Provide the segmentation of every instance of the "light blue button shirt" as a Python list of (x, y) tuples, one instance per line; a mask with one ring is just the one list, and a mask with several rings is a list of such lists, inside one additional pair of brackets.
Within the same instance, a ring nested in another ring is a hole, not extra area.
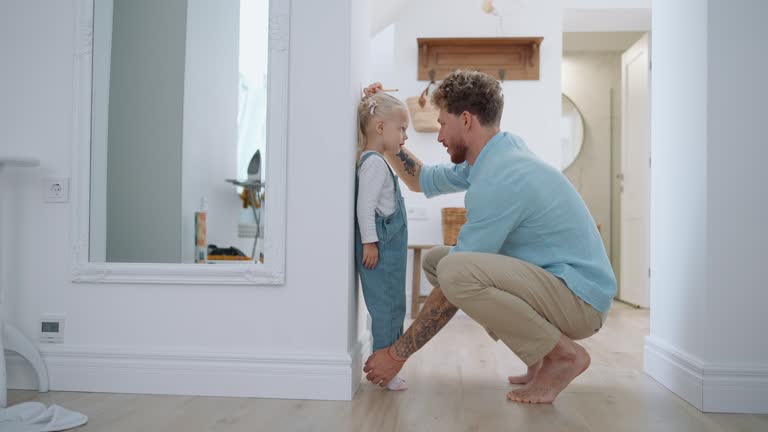
[(564, 175), (535, 156), (520, 137), (512, 134), (499, 132), (486, 144), (473, 165), (466, 163), (422, 167), (419, 180), (422, 190), (427, 197), (466, 190), (465, 201), (467, 219), (451, 252), (479, 252), (500, 254), (516, 258), (538, 266), (561, 278), (577, 296), (601, 312), (608, 312), (617, 288), (616, 280), (597, 227), (582, 198)]

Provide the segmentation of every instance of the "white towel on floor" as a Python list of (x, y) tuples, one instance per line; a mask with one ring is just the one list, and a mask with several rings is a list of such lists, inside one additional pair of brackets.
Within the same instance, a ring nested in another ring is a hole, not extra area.
[(26, 402), (4, 409), (0, 409), (0, 432), (53, 432), (69, 430), (83, 425), (88, 422), (88, 417), (83, 414), (65, 409), (57, 405), (52, 405), (48, 407), (38, 402)]

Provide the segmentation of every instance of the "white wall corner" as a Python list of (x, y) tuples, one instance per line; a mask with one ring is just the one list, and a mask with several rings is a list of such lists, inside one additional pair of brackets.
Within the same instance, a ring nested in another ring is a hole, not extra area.
[[(43, 358), (48, 368), (51, 391), (67, 391), (117, 393), (269, 398), (280, 399), (337, 400), (350, 401), (360, 384), (363, 359), (370, 350), (370, 335), (360, 338), (352, 353), (336, 355), (307, 353), (227, 353), (216, 351), (169, 351), (161, 350), (147, 351), (130, 348), (61, 346), (43, 348)], [(8, 387), (12, 389), (37, 389), (36, 376), (24, 359), (16, 354), (7, 355)]]
[(703, 363), (700, 359), (677, 350), (665, 342), (651, 336), (645, 338), (644, 355), (644, 372), (701, 411), (705, 412), (722, 413), (768, 414), (768, 368), (745, 365), (712, 365)]
[(351, 387), (350, 400), (352, 399), (358, 390), (361, 384), (363, 376), (363, 365), (372, 352), (372, 336), (369, 330), (362, 332), (350, 355), (351, 361)]

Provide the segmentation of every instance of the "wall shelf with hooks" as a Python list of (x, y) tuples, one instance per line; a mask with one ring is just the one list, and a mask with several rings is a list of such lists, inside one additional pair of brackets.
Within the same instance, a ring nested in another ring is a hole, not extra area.
[(456, 69), (466, 69), (477, 70), (488, 73), (500, 80), (539, 80), (539, 49), (544, 37), (511, 37), (509, 38), (418, 38), (418, 80), (442, 79)]

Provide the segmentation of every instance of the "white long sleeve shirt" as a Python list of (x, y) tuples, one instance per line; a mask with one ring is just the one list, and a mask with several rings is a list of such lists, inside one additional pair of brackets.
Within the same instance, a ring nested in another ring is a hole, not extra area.
[[(395, 199), (393, 178), (389, 167), (382, 157), (376, 156), (369, 156), (359, 168), (359, 181), (357, 203), (357, 215), (361, 238), (363, 244), (377, 242), (378, 238), (376, 231), (375, 220), (375, 214), (385, 217), (395, 213)], [(376, 153), (370, 150), (362, 153), (361, 157), (368, 153)]]

